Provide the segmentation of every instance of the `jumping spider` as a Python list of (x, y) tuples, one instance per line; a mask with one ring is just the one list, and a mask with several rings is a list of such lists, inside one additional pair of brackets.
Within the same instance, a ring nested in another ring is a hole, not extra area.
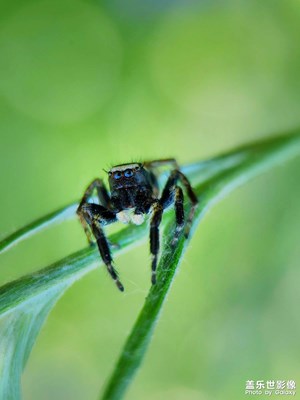
[[(125, 289), (119, 280), (118, 275), (114, 267), (109, 244), (103, 230), (103, 226), (119, 221), (123, 223), (131, 222), (138, 225), (143, 224), (145, 215), (151, 212), (150, 229), (150, 250), (152, 257), (152, 284), (156, 284), (156, 271), (159, 249), (159, 228), (164, 210), (173, 203), (175, 208), (176, 228), (174, 234), (173, 245), (178, 239), (180, 233), (185, 226), (185, 237), (188, 236), (198, 201), (189, 181), (185, 175), (181, 172), (175, 159), (165, 159), (139, 163), (128, 163), (115, 166), (108, 171), (108, 178), (110, 190), (110, 195), (101, 179), (96, 179), (88, 186), (80, 203), (77, 212), (90, 244), (93, 244), (92, 234), (96, 240), (102, 259), (120, 291)], [(157, 168), (168, 164), (172, 171), (159, 197), (158, 174)], [(178, 181), (183, 185), (191, 202), (191, 208), (185, 224), (183, 202), (184, 198), (182, 188), (178, 185)], [(92, 195), (96, 188), (100, 205), (88, 202)]]

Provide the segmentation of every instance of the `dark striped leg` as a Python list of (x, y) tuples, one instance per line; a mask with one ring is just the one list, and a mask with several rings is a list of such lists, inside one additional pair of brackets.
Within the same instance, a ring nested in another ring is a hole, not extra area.
[(109, 273), (120, 291), (124, 291), (124, 288), (121, 282), (119, 281), (117, 272), (113, 266), (113, 260), (111, 255), (110, 248), (102, 227), (109, 224), (114, 222), (117, 220), (116, 215), (113, 211), (109, 210), (102, 206), (96, 204), (84, 203), (79, 211), (79, 215), (84, 219), (86, 223), (91, 229), (94, 236), (96, 240), (101, 257), (103, 261), (106, 266)]
[(181, 232), (184, 227), (184, 209), (183, 202), (184, 200), (183, 193), (182, 189), (178, 186), (176, 186), (175, 189), (175, 196), (174, 200), (175, 210), (176, 226), (173, 240), (172, 241), (172, 246), (176, 245), (177, 242), (179, 238)]
[(97, 241), (98, 248), (101, 256), (106, 266), (109, 273), (120, 291), (124, 291), (124, 288), (118, 277), (118, 276), (117, 272), (113, 266), (113, 262), (109, 246), (106, 237), (102, 228), (99, 222), (98, 221), (94, 221), (92, 225), (92, 227), (93, 233)]
[(178, 171), (180, 181), (185, 188), (187, 192), (187, 194), (191, 202), (191, 207), (188, 215), (187, 218), (184, 234), (186, 238), (188, 238), (190, 231), (193, 219), (194, 219), (195, 212), (199, 202), (197, 197), (187, 177), (180, 171)]
[(161, 202), (156, 202), (153, 207), (153, 212), (150, 224), (150, 250), (152, 257), (152, 276), (151, 278), (152, 284), (156, 284), (156, 272), (158, 256), (160, 246), (159, 233), (159, 228), (162, 218), (163, 210), (163, 206), (159, 203)]
[(88, 240), (89, 244), (93, 245), (94, 244), (90, 229), (81, 211), (82, 207), (88, 202), (92, 195), (94, 190), (97, 189), (97, 195), (100, 204), (106, 208), (110, 208), (110, 198), (107, 190), (102, 180), (98, 179), (93, 180), (84, 193), (84, 194), (77, 210), (78, 215)]
[[(161, 201), (165, 209), (171, 204), (173, 200), (172, 193), (175, 193), (175, 199), (176, 197), (176, 190), (177, 184), (179, 180), (184, 187), (185, 187), (187, 194), (191, 202), (191, 208), (187, 218), (185, 229), (185, 237), (187, 238), (189, 234), (192, 221), (194, 217), (195, 211), (198, 204), (198, 200), (196, 195), (192, 188), (190, 183), (186, 176), (182, 172), (178, 170), (173, 170), (166, 184), (161, 197)], [(178, 206), (175, 205), (176, 218), (180, 216), (180, 212), (183, 208), (180, 204), (181, 200), (180, 199), (181, 194), (177, 193), (178, 202)], [(176, 203), (176, 198), (175, 202)]]

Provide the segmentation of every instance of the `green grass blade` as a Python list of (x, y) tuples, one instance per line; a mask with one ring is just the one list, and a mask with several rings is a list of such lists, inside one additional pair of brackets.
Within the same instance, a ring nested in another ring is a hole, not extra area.
[[(147, 351), (155, 327), (164, 302), (167, 296), (176, 272), (192, 234), (190, 236), (189, 240), (185, 240), (181, 237), (175, 250), (170, 249), (175, 226), (173, 222), (169, 222), (165, 230), (165, 243), (158, 269), (157, 284), (151, 288), (149, 294), (134, 326), (124, 346), (120, 357), (101, 397), (102, 400), (117, 400), (122, 398), (141, 364)], [(300, 137), (299, 133), (279, 137), (243, 147), (235, 151), (235, 155), (243, 155), (243, 161), (219, 172), (197, 186), (196, 191), (201, 202), (192, 228), (192, 232), (210, 207), (235, 188), (246, 182), (251, 178), (271, 167), (300, 153)]]
[(48, 314), (63, 291), (63, 287), (57, 287), (39, 296), (34, 297), (31, 301), (27, 301), (25, 305), (6, 313), (0, 317), (0, 352), (1, 356), (0, 361), (0, 400), (16, 400), (21, 398), (21, 392), (20, 377), (28, 357), (38, 334)]
[[(9, 283), (0, 288), (0, 400), (19, 400), (21, 396), (21, 374), (36, 338), (48, 314), (58, 299), (73, 282), (101, 264), (97, 249), (86, 248), (67, 257), (49, 267)], [(116, 250), (116, 254), (129, 249), (131, 245), (135, 245), (145, 238), (146, 226), (133, 226), (115, 234), (110, 239), (120, 244), (120, 249)]]
[(46, 215), (34, 221), (14, 232), (5, 238), (0, 241), (0, 254), (8, 250), (15, 245), (24, 240), (29, 238), (34, 235), (51, 226), (62, 222), (69, 219), (74, 218), (76, 210), (77, 203), (73, 203), (69, 205)]

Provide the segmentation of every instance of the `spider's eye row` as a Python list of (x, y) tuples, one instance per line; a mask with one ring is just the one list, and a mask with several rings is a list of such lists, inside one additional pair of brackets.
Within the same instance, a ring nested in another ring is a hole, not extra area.
[(122, 175), (120, 171), (118, 171), (114, 173), (114, 179), (120, 179)]
[(133, 175), (133, 171), (131, 169), (127, 169), (126, 171), (125, 169), (124, 176), (128, 178), (128, 177), (132, 177)]

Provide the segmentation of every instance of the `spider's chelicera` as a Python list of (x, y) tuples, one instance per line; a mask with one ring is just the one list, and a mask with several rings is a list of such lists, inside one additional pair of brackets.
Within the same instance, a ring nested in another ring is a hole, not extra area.
[[(185, 175), (181, 172), (175, 159), (166, 159), (140, 163), (123, 164), (115, 166), (108, 171), (108, 177), (110, 193), (101, 179), (95, 179), (87, 188), (77, 210), (81, 222), (90, 244), (93, 244), (93, 236), (97, 243), (101, 257), (119, 290), (124, 290), (114, 266), (109, 244), (103, 230), (103, 226), (119, 221), (123, 223), (133, 223), (138, 225), (143, 223), (145, 215), (151, 213), (150, 226), (150, 250), (152, 257), (152, 284), (156, 284), (156, 270), (159, 251), (159, 228), (164, 210), (173, 204), (175, 208), (176, 228), (174, 233), (173, 246), (177, 241), (181, 232), (185, 225), (184, 235), (188, 236), (198, 201), (189, 181)], [(159, 173), (158, 168), (168, 164), (171, 168), (170, 175), (160, 195), (157, 177)], [(184, 187), (191, 202), (191, 207), (186, 222), (184, 216), (184, 200), (183, 191), (179, 183)], [(99, 204), (88, 202), (96, 188)]]

